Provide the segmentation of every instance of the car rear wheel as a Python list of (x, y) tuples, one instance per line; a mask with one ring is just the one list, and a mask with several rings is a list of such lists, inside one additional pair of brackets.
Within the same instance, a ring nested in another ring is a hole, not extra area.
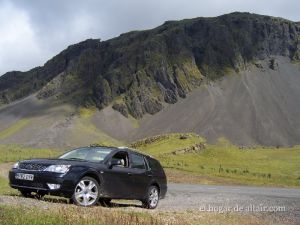
[(157, 186), (150, 186), (147, 193), (146, 199), (142, 201), (143, 205), (144, 208), (153, 209), (155, 209), (157, 207), (159, 200), (159, 190)]
[(97, 204), (99, 199), (99, 195), (100, 187), (98, 183), (94, 178), (88, 177), (83, 177), (78, 183), (75, 188), (74, 193), (72, 197), (72, 203), (73, 201), (76, 205), (83, 206), (93, 206)]

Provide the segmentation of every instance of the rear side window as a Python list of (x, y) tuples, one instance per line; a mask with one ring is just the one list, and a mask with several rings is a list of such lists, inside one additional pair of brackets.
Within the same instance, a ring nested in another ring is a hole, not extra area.
[(151, 170), (156, 171), (160, 171), (162, 168), (159, 162), (153, 159), (149, 158), (148, 159), (149, 165), (151, 169)]
[(131, 168), (141, 169), (145, 169), (145, 164), (143, 156), (140, 156), (142, 155), (132, 153), (131, 156)]

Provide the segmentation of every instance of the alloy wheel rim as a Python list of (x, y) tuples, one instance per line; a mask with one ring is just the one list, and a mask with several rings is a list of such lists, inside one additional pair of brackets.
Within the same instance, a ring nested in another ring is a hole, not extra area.
[(155, 207), (157, 205), (158, 201), (158, 190), (156, 188), (152, 188), (149, 195), (149, 202), (151, 207)]
[(75, 197), (78, 203), (83, 206), (89, 206), (95, 203), (97, 199), (98, 195), (98, 190), (97, 186), (93, 181), (89, 180), (81, 180), (77, 185), (75, 189)]

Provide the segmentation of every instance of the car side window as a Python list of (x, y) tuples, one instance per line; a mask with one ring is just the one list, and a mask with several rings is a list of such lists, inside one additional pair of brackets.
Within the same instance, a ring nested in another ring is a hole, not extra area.
[(151, 169), (151, 170), (155, 171), (159, 171), (161, 167), (159, 163), (156, 161), (152, 159), (149, 159), (148, 162)]
[(129, 167), (128, 153), (126, 152), (117, 152), (116, 154), (112, 156), (112, 160), (113, 159), (121, 160), (121, 165), (118, 167)]
[(138, 154), (132, 153), (131, 156), (131, 168), (140, 169), (146, 169), (145, 162), (143, 156)]

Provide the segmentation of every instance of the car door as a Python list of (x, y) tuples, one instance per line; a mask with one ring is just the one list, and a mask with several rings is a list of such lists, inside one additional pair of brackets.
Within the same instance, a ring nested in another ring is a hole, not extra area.
[(146, 194), (150, 179), (151, 179), (151, 175), (147, 168), (143, 155), (136, 153), (130, 153), (130, 166), (131, 172), (130, 170), (131, 175), (132, 185), (132, 189), (134, 194), (134, 198), (137, 199), (142, 199)]
[[(105, 195), (111, 198), (120, 198), (127, 199), (131, 198), (132, 193), (131, 186), (131, 177), (130, 179), (131, 172), (131, 168), (129, 168), (129, 164), (128, 162), (126, 166), (116, 166), (110, 167), (108, 162), (108, 164), (107, 168), (102, 174), (104, 181), (103, 185), (104, 187)], [(121, 158), (120, 155), (124, 155), (124, 158), (127, 154), (127, 161), (129, 161), (129, 157), (127, 152), (121, 151), (120, 151), (110, 158), (114, 158), (114, 156), (118, 156), (118, 158)]]

